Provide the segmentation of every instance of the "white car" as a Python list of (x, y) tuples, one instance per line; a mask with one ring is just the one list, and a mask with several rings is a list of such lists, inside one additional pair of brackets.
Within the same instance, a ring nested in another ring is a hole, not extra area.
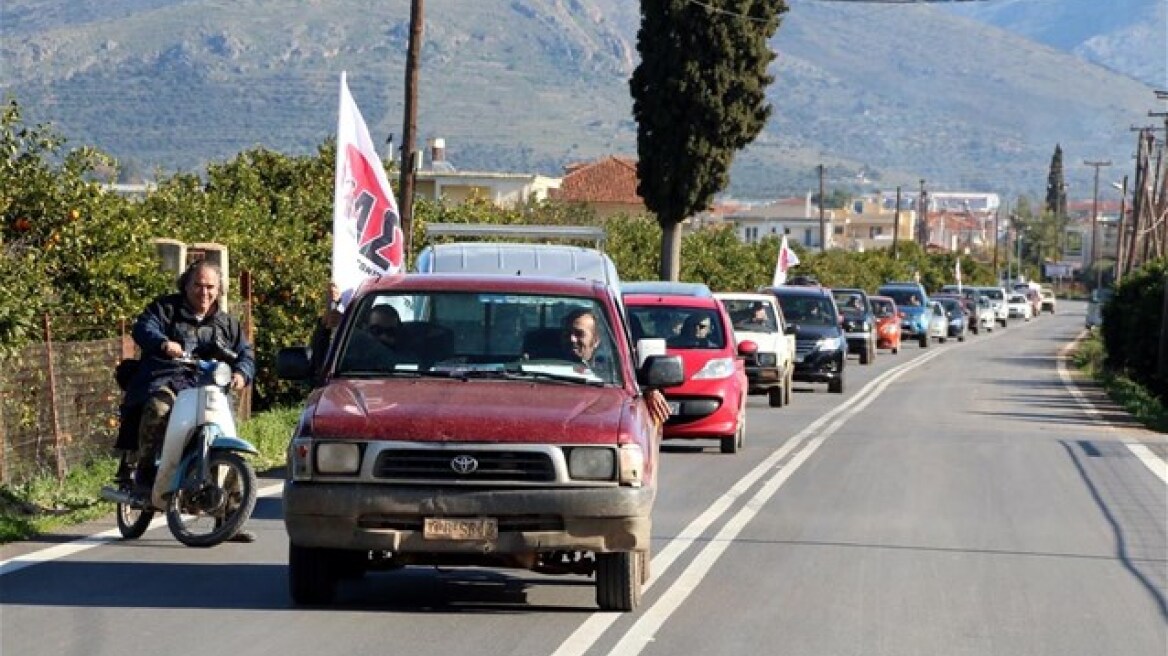
[(1057, 305), (1057, 299), (1054, 291), (1048, 287), (1043, 287), (1040, 292), (1041, 298), (1041, 307), (1042, 311), (1047, 312), (1051, 314), (1055, 314)]
[(789, 329), (777, 300), (773, 295), (760, 293), (719, 293), (713, 294), (722, 303), (731, 319), (736, 343), (749, 340), (757, 344), (758, 351), (745, 359), (745, 368), (749, 384), (749, 392), (753, 394), (767, 394), (770, 407), (780, 407), (790, 403), (793, 383), (795, 344), (793, 328)]
[(947, 340), (949, 329), (949, 319), (943, 306), (938, 301), (930, 301), (928, 309), (928, 338), (937, 340), (942, 343)]
[(997, 321), (997, 315), (993, 306), (988, 297), (976, 293), (974, 305), (974, 313), (971, 319), (971, 323), (970, 330), (977, 335), (982, 329), (992, 333)]
[(1026, 321), (1030, 321), (1032, 317), (1032, 305), (1029, 299), (1025, 296), (1019, 293), (1010, 293), (1007, 298), (1007, 303), (1009, 318), (1018, 318)]
[(1002, 327), (1007, 327), (1009, 315), (1007, 303), (1007, 294), (1004, 288), (1000, 287), (979, 287), (977, 291), (989, 299), (994, 310), (997, 322)]

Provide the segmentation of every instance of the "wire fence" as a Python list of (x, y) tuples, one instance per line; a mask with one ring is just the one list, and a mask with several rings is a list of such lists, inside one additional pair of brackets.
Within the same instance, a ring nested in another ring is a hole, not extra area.
[[(45, 315), (43, 323), (43, 340), (0, 359), (0, 485), (19, 485), (37, 476), (50, 475), (62, 481), (71, 468), (86, 464), (97, 457), (112, 455), (119, 426), (119, 409), (122, 393), (114, 378), (115, 367), (123, 358), (138, 357), (126, 324), (89, 331), (120, 336), (86, 340), (78, 339), (85, 331), (67, 330), (69, 340), (59, 341), (54, 338), (54, 325), (63, 328), (68, 326), (70, 318)], [(238, 421), (246, 420), (250, 413), (250, 388), (235, 396)], [(241, 312), (250, 321), (247, 303), (232, 308)]]

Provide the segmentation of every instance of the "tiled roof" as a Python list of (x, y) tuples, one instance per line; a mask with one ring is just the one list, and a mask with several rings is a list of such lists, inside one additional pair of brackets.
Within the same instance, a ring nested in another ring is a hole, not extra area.
[(636, 159), (617, 156), (609, 156), (592, 162), (568, 165), (559, 190), (553, 190), (552, 197), (559, 200), (579, 202), (601, 202), (635, 204), (644, 204), (637, 192), (637, 184)]

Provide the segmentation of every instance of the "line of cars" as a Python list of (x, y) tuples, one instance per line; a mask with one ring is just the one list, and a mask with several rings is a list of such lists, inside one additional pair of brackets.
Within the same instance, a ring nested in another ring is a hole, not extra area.
[[(355, 292), (322, 357), (314, 358), (305, 346), (280, 350), (276, 369), (282, 379), (304, 381), (312, 387), (289, 445), (283, 509), (289, 539), (288, 586), (295, 604), (332, 604), (340, 581), (360, 579), (367, 570), (393, 570), (406, 566), (491, 566), (594, 577), (597, 606), (605, 610), (628, 611), (638, 607), (651, 562), (651, 513), (657, 489), (660, 440), (715, 439), (723, 453), (738, 453), (745, 444), (747, 395), (764, 393), (773, 408), (790, 404), (793, 381), (825, 382), (831, 392), (842, 393), (848, 351), (869, 365), (880, 348), (898, 352), (904, 325), (927, 338), (924, 307), (899, 307), (892, 295), (900, 287), (884, 287), (875, 296), (858, 289), (787, 285), (750, 292), (715, 294), (701, 284), (621, 282), (612, 261), (599, 250), (541, 244), (459, 243), (428, 246), (416, 261), (416, 272), (370, 279)], [(664, 425), (657, 424), (658, 393), (669, 406)], [(375, 345), (389, 334), (390, 355)], [(394, 314), (397, 328), (389, 332), (383, 318)]]

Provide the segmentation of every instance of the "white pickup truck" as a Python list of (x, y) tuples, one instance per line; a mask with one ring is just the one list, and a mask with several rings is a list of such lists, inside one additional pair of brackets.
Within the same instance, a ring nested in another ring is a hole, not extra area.
[(723, 304), (731, 318), (737, 344), (749, 339), (758, 345), (757, 353), (746, 360), (745, 367), (751, 394), (767, 393), (770, 407), (780, 407), (790, 403), (793, 382), (795, 343), (794, 331), (788, 328), (780, 307), (772, 295), (758, 293), (714, 293)]

